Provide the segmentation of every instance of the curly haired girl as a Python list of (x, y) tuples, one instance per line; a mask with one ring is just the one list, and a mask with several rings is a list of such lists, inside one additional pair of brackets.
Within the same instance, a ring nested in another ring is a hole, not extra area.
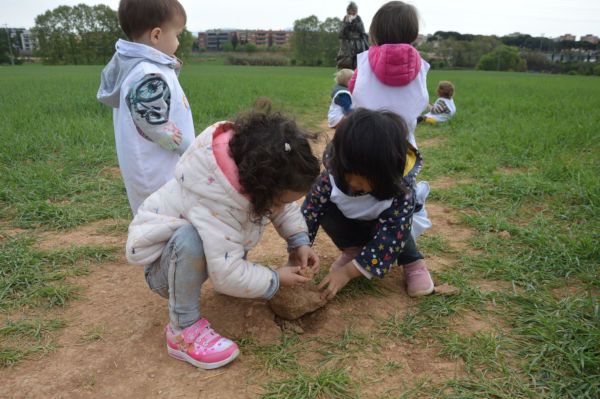
[[(281, 285), (292, 285), (309, 281), (298, 273), (304, 267), (318, 268), (320, 261), (309, 245), (308, 230), (296, 201), (307, 192), (319, 174), (319, 161), (313, 154), (309, 144), (310, 137), (297, 127), (295, 122), (280, 113), (270, 111), (270, 102), (262, 102), (262, 108), (240, 116), (235, 122), (217, 122), (199, 135), (177, 164), (175, 178), (153, 194), (143, 203), (130, 226), (127, 244), (127, 258), (130, 263), (145, 265), (145, 276), (150, 289), (169, 300), (170, 323), (165, 327), (168, 354), (201, 368), (210, 369), (220, 367), (234, 360), (239, 354), (238, 345), (215, 332), (201, 315), (199, 304), (201, 285), (210, 277), (215, 290), (228, 295), (245, 298), (271, 298)], [(258, 242), (269, 220), (287, 242), (291, 265), (274, 269), (246, 261), (246, 255)]]

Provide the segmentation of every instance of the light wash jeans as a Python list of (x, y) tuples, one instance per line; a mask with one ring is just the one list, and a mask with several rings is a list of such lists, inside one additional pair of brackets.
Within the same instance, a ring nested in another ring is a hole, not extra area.
[(201, 318), (200, 309), (200, 299), (201, 287), (208, 277), (205, 255), (202, 241), (196, 229), (191, 225), (185, 225), (176, 230), (166, 245), (160, 258), (145, 267), (145, 278), (150, 288), (161, 296), (169, 299), (169, 316), (172, 327), (182, 329), (190, 326)]
[[(190, 326), (201, 318), (200, 307), (200, 296), (202, 284), (208, 279), (208, 272), (203, 243), (195, 227), (191, 225), (186, 225), (177, 229), (168, 242), (159, 258), (145, 267), (145, 278), (150, 288), (163, 297), (169, 299), (169, 316), (172, 327), (182, 329)], [(276, 270), (271, 270), (272, 274), (270, 284), (263, 298), (268, 299), (272, 298), (279, 288), (279, 278)], [(288, 247), (293, 248), (301, 245), (305, 245), (309, 242), (307, 233), (303, 232), (288, 238)]]

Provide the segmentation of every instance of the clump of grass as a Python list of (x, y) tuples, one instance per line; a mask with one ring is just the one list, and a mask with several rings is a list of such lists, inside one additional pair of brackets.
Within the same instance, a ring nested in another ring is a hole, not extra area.
[(33, 239), (23, 236), (9, 236), (0, 242), (0, 264), (4, 265), (0, 271), (0, 309), (6, 310), (19, 306), (35, 306), (44, 305), (49, 307), (61, 306), (78, 295), (79, 289), (75, 286), (65, 281), (67, 277), (84, 274), (87, 272), (86, 262), (92, 261), (97, 262), (110, 258), (115, 252), (115, 248), (84, 247), (48, 252), (39, 251), (32, 248)]
[(396, 313), (391, 314), (385, 319), (379, 322), (379, 333), (387, 337), (402, 337), (410, 339), (416, 337), (418, 333), (422, 331), (422, 329), (431, 324), (431, 321), (421, 316), (408, 312), (403, 317)]
[(514, 296), (512, 302), (518, 306), (519, 311), (512, 314), (514, 331), (517, 335), (518, 349), (518, 356), (525, 360), (524, 371), (537, 391), (546, 392), (555, 397), (591, 398), (597, 395), (600, 384), (600, 308), (597, 298), (591, 295), (569, 297), (557, 300), (553, 296), (537, 292)]
[(262, 399), (296, 399), (300, 398), (307, 399), (354, 399), (358, 398), (354, 387), (346, 370), (333, 368), (323, 370), (315, 374), (308, 374), (304, 370), (300, 370), (293, 376), (280, 380), (269, 382), (265, 385), (266, 393), (261, 396)]
[(38, 344), (34, 345), (29, 345), (22, 347), (0, 347), (0, 367), (11, 367), (23, 360), (38, 355), (48, 353), (56, 349), (56, 346), (49, 344)]
[(393, 361), (389, 361), (383, 366), (383, 370), (387, 372), (394, 372), (401, 371), (404, 367), (403, 365), (397, 362)]
[(440, 353), (454, 359), (461, 358), (465, 363), (467, 370), (472, 371), (477, 367), (484, 370), (497, 371), (503, 370), (505, 367), (501, 354), (506, 348), (506, 344), (504, 338), (497, 334), (491, 333), (476, 332), (473, 336), (466, 336), (456, 333), (452, 333), (439, 337), (443, 347)]
[(100, 227), (96, 230), (97, 233), (103, 235), (109, 235), (118, 236), (124, 234), (128, 232), (129, 222), (125, 221), (118, 221), (118, 222), (104, 226)]
[(297, 335), (291, 335), (283, 334), (281, 337), (281, 343), (277, 344), (263, 345), (258, 345), (252, 340), (248, 340), (242, 341), (242, 348), (247, 350), (254, 355), (257, 360), (261, 365), (261, 368), (269, 373), (274, 370), (291, 371), (299, 369), (297, 354), (302, 350), (300, 339)]
[(67, 324), (62, 320), (54, 319), (46, 320), (38, 318), (26, 318), (16, 321), (7, 321), (4, 326), (0, 327), (0, 367), (7, 367), (12, 366), (24, 359), (37, 355), (50, 352), (57, 347), (53, 342), (52, 332), (64, 327)]
[(444, 254), (453, 253), (454, 251), (443, 237), (439, 235), (424, 234), (423, 236), (419, 237), (419, 250), (425, 253), (430, 254)]
[(385, 287), (379, 285), (377, 281), (373, 281), (365, 278), (355, 278), (348, 283), (343, 289), (336, 294), (335, 300), (341, 301), (349, 299), (353, 299), (360, 298), (364, 296), (385, 297), (387, 294)]
[(16, 321), (7, 321), (4, 326), (0, 327), (0, 337), (17, 338), (21, 338), (25, 337), (39, 340), (45, 334), (62, 328), (66, 326), (65, 320), (55, 319), (46, 320), (37, 318), (27, 318)]
[(326, 363), (332, 361), (338, 363), (348, 359), (354, 359), (359, 353), (378, 351), (379, 347), (378, 341), (372, 336), (358, 332), (351, 328), (345, 328), (341, 334), (331, 339), (327, 340), (319, 338), (318, 341), (321, 345), (317, 352), (323, 356), (323, 362)]
[(81, 339), (85, 343), (89, 343), (103, 340), (103, 336), (105, 331), (105, 326), (101, 325), (95, 325), (97, 326), (93, 326), (85, 332)]

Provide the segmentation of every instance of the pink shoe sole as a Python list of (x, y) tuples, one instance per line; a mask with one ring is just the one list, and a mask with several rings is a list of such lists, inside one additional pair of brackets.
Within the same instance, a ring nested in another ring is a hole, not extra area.
[(191, 357), (185, 352), (174, 349), (167, 345), (168, 354), (172, 357), (179, 360), (187, 362), (199, 368), (204, 369), (215, 369), (223, 366), (231, 362), (236, 359), (239, 354), (239, 349), (237, 349), (228, 357), (218, 362), (206, 363), (200, 362)]
[(432, 280), (429, 287), (418, 290), (412, 291), (408, 291), (408, 289), (407, 288), (407, 292), (410, 297), (416, 297), (425, 296), (429, 295), (434, 292), (434, 284)]

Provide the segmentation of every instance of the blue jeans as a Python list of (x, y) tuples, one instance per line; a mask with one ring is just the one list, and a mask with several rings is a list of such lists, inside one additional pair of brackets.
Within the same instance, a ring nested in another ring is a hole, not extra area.
[(165, 247), (160, 258), (145, 267), (145, 278), (150, 288), (161, 296), (169, 299), (169, 314), (171, 325), (175, 328), (183, 329), (192, 325), (201, 318), (200, 309), (200, 299), (201, 287), (208, 277), (205, 254), (202, 241), (196, 229), (191, 225), (186, 225), (176, 230)]

